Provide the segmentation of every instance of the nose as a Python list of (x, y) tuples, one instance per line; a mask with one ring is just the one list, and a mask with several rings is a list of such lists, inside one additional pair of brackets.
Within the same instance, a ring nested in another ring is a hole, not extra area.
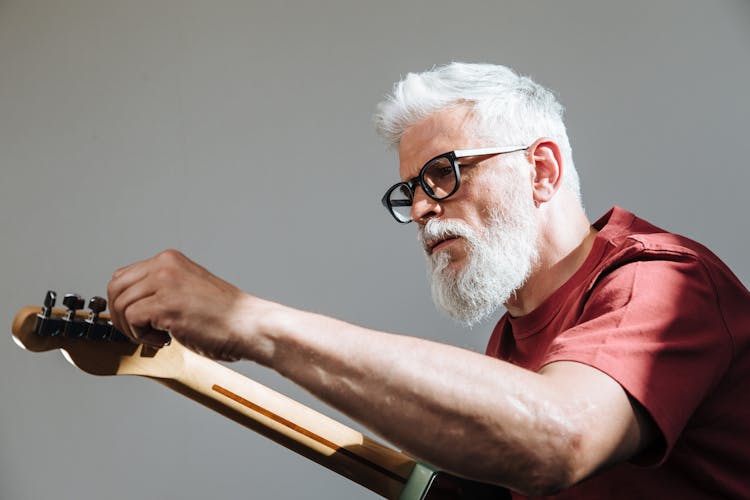
[(443, 211), (442, 204), (426, 195), (421, 187), (417, 186), (414, 191), (414, 196), (410, 213), (411, 219), (419, 224), (425, 224), (430, 218), (442, 215)]

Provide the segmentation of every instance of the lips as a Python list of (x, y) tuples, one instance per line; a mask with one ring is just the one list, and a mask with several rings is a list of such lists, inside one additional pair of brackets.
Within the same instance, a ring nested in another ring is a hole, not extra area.
[(428, 253), (431, 254), (440, 246), (444, 243), (458, 239), (458, 236), (446, 236), (446, 237), (439, 239), (427, 241), (425, 247)]

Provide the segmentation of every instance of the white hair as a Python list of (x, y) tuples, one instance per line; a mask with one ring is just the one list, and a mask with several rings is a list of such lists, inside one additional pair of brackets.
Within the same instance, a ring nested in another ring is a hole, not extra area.
[(580, 199), (580, 181), (573, 162), (571, 148), (563, 120), (563, 107), (548, 89), (502, 65), (459, 63), (455, 62), (421, 73), (410, 73), (394, 85), (392, 91), (378, 106), (374, 119), (378, 133), (392, 147), (397, 148), (406, 129), (432, 114), (454, 105), (468, 105), (473, 112), (479, 134), (498, 143), (477, 146), (530, 144), (540, 137), (546, 136), (554, 140), (559, 146), (564, 164), (563, 183)]

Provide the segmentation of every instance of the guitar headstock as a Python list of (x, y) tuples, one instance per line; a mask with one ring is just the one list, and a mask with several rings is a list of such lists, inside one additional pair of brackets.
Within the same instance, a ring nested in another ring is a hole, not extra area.
[(140, 375), (166, 379), (179, 367), (185, 348), (173, 341), (168, 347), (156, 348), (134, 343), (112, 325), (109, 317), (105, 312), (106, 300), (100, 297), (91, 298), (88, 304), (89, 312), (83, 311), (85, 300), (76, 294), (66, 294), (63, 300), (66, 309), (54, 307), (57, 295), (52, 291), (48, 291), (42, 307), (27, 306), (19, 310), (14, 319), (12, 330), (14, 341), (25, 350), (39, 352), (60, 349), (70, 363), (88, 373), (96, 375), (120, 375), (125, 374)]

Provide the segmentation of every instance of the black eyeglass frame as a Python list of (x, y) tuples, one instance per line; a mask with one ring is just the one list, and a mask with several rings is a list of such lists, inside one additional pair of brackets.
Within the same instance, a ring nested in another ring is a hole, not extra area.
[[(383, 205), (397, 222), (401, 224), (408, 224), (413, 220), (400, 220), (393, 209), (394, 206), (411, 206), (415, 195), (415, 189), (418, 183), (427, 196), (436, 201), (445, 200), (457, 192), (461, 183), (459, 159), (478, 156), (491, 156), (529, 150), (529, 146), (504, 146), (450, 151), (436, 156), (425, 163), (417, 176), (409, 180), (396, 183), (387, 190), (381, 201)], [(448, 159), (452, 167), (456, 182), (454, 188), (446, 196), (437, 197), (424, 180), (424, 174), (433, 163), (442, 158)], [(393, 191), (405, 186), (411, 194), (411, 200), (402, 200), (395, 204), (390, 200), (390, 196)]]

